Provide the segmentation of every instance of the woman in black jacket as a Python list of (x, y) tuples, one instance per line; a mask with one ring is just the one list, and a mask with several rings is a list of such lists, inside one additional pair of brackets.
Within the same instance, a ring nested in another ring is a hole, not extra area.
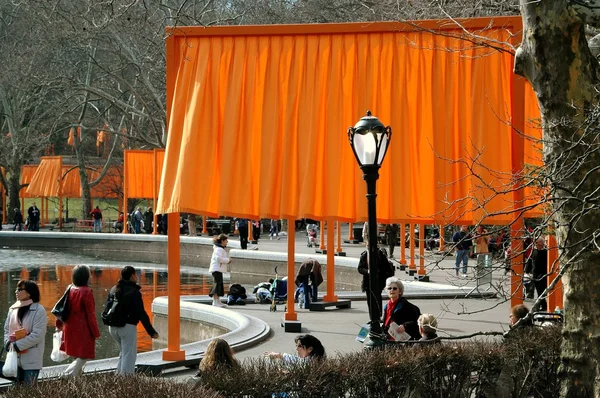
[(135, 365), (137, 354), (137, 324), (141, 321), (148, 334), (154, 339), (159, 338), (158, 334), (152, 325), (144, 307), (140, 290), (141, 288), (137, 283), (137, 277), (135, 268), (131, 266), (125, 266), (121, 272), (121, 278), (116, 285), (112, 288), (110, 293), (114, 298), (113, 306), (116, 305), (119, 307), (116, 313), (121, 322), (125, 326), (109, 326), (109, 332), (113, 338), (119, 345), (120, 349), (120, 353), (116, 371), (117, 374), (133, 374), (135, 370)]
[(418, 340), (421, 338), (417, 321), (421, 314), (419, 308), (411, 303), (403, 297), (404, 287), (401, 281), (398, 278), (392, 277), (387, 279), (386, 288), (390, 299), (384, 308), (383, 314), (384, 324), (384, 329), (392, 338), (397, 340), (396, 336), (401, 340)]

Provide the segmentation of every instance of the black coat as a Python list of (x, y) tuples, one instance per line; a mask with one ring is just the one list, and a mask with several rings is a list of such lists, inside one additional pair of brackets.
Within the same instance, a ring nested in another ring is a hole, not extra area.
[(547, 260), (548, 256), (548, 253), (546, 249), (534, 249), (530, 257), (527, 261), (525, 269), (525, 273), (531, 273), (534, 279), (538, 279), (542, 277), (548, 273), (548, 264)]
[(23, 217), (22, 213), (18, 210), (16, 210), (14, 216), (14, 224), (18, 224), (23, 223)]
[(418, 340), (421, 338), (417, 321), (421, 314), (419, 308), (407, 300), (403, 297), (400, 297), (400, 299), (396, 301), (394, 309), (390, 319), (385, 319), (389, 302), (384, 307), (383, 313), (384, 319), (384, 330), (387, 332), (389, 325), (392, 321), (399, 325), (403, 325), (406, 331), (411, 337), (411, 339)]
[[(379, 286), (378, 292), (381, 292), (385, 287), (387, 278), (394, 275), (394, 267), (390, 263), (387, 258), (384, 252), (378, 249), (378, 256), (379, 254), (378, 263), (379, 269), (378, 280)], [(361, 288), (363, 292), (367, 291), (369, 288), (369, 281), (370, 281), (368, 269), (369, 269), (367, 260), (368, 252), (364, 251), (360, 256), (358, 268), (358, 272), (363, 275), (363, 279), (361, 284)]]
[(117, 284), (111, 289), (111, 293), (114, 294), (122, 308), (127, 320), (126, 321), (127, 324), (137, 325), (141, 321), (145, 329), (151, 337), (157, 333), (153, 327), (145, 310), (140, 289), (142, 288), (133, 281), (119, 280)]

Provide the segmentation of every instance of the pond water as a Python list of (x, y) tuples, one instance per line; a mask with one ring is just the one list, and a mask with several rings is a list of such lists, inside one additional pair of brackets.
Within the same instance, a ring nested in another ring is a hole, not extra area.
[[(91, 287), (94, 293), (97, 317), (101, 335), (96, 344), (96, 359), (108, 358), (118, 356), (118, 346), (108, 333), (108, 327), (103, 325), (100, 316), (110, 288), (118, 281), (121, 269), (126, 265), (133, 265), (138, 272), (138, 283), (142, 286), (141, 290), (145, 308), (152, 320), (151, 303), (155, 297), (167, 295), (168, 272), (163, 268), (141, 263), (124, 263), (100, 261), (77, 255), (51, 252), (0, 249), (0, 321), (3, 328), (9, 308), (15, 301), (15, 288), (20, 279), (29, 279), (35, 281), (39, 286), (41, 297), (40, 302), (46, 310), (48, 317), (48, 332), (46, 336), (46, 351), (44, 355), (44, 366), (57, 365), (49, 359), (52, 346), (52, 336), (55, 330), (54, 323), (56, 318), (49, 312), (71, 281), (71, 273), (74, 266), (82, 264), (90, 266), (92, 273)], [(204, 270), (181, 267), (181, 295), (207, 295), (211, 289), (212, 277)], [(138, 323), (138, 352), (153, 350), (153, 341), (147, 334), (141, 323)], [(224, 332), (217, 329), (212, 332), (215, 336)], [(163, 348), (156, 341), (154, 341), (154, 348)], [(213, 329), (213, 325), (207, 325), (207, 329)], [(182, 338), (181, 344), (189, 343)]]

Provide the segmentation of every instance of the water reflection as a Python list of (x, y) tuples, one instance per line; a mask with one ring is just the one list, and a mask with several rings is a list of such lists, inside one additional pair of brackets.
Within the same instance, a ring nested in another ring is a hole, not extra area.
[[(96, 342), (96, 359), (118, 356), (118, 346), (110, 336), (107, 327), (102, 324), (100, 316), (109, 291), (119, 278), (122, 267), (126, 265), (132, 265), (136, 268), (145, 308), (152, 320), (151, 303), (155, 297), (167, 295), (168, 272), (150, 267), (146, 264), (122, 264), (114, 263), (90, 264), (90, 258), (76, 258), (73, 262), (73, 256), (51, 253), (28, 251), (0, 250), (0, 320), (3, 326), (9, 307), (16, 301), (14, 292), (20, 279), (31, 279), (38, 284), (41, 297), (40, 302), (48, 313), (48, 332), (46, 336), (46, 351), (44, 355), (44, 366), (55, 365), (49, 358), (51, 351), (55, 317), (49, 312), (71, 281), (72, 268), (77, 264), (88, 264), (92, 272), (91, 287), (94, 293), (96, 313), (102, 337)], [(201, 270), (181, 269), (181, 295), (208, 295), (211, 286), (212, 277)], [(140, 322), (138, 328), (138, 352), (148, 351), (152, 349), (152, 341)], [(186, 343), (182, 338), (182, 344)]]

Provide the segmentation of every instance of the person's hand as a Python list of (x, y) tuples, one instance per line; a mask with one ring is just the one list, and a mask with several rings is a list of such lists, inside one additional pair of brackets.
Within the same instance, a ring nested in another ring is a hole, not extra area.
[(280, 359), (282, 358), (282, 354), (275, 352), (269, 351), (265, 351), (263, 355), (271, 359)]
[(16, 340), (16, 338), (14, 334), (10, 334), (12, 335), (9, 335), (9, 339), (8, 340), (12, 343), (14, 343)]
[(153, 339), (157, 339), (159, 338), (159, 334), (157, 333), (153, 333), (155, 334), (151, 335), (152, 340)]
[(400, 325), (397, 329), (397, 333), (404, 333), (405, 331), (405, 327), (402, 325)]

